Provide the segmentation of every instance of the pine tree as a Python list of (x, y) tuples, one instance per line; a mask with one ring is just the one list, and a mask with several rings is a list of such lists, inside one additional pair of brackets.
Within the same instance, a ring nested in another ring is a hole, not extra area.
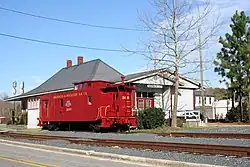
[[(239, 101), (241, 114), (242, 115), (242, 97), (248, 95), (249, 91), (248, 85), (250, 85), (250, 62), (249, 51), (248, 47), (250, 39), (250, 30), (249, 25), (250, 21), (250, 17), (246, 16), (244, 10), (239, 14), (237, 10), (234, 15), (231, 19), (232, 23), (230, 25), (232, 34), (226, 33), (225, 35), (225, 39), (221, 37), (219, 41), (222, 45), (221, 51), (217, 55), (217, 60), (214, 61), (215, 66), (215, 70), (222, 78), (221, 82), (225, 82), (229, 88), (232, 92), (236, 92), (236, 95), (240, 98), (240, 103)], [(242, 116), (241, 120), (243, 120)]]

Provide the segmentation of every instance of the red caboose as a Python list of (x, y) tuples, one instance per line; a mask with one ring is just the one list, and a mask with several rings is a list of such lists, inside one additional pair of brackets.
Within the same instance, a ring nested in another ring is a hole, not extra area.
[(96, 131), (100, 130), (102, 128), (111, 128), (122, 129), (135, 128), (137, 125), (137, 112), (134, 112), (133, 108), (134, 104), (134, 96), (135, 88), (124, 84), (124, 77), (122, 77), (122, 84), (114, 84), (110, 82), (102, 81), (87, 81), (74, 83), (75, 89), (69, 92), (57, 93), (46, 95), (40, 97), (40, 110), (39, 125), (50, 130), (54, 130), (62, 128), (72, 129), (79, 128), (90, 128)]

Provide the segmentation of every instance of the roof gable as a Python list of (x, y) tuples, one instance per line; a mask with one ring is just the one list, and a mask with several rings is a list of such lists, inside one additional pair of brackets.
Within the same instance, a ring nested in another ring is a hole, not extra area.
[[(155, 75), (163, 77), (169, 81), (172, 81), (170, 82), (175, 83), (175, 78), (174, 73), (168, 70), (168, 69), (162, 68), (164, 69), (159, 69), (153, 70), (142, 72), (130, 74), (125, 77), (125, 82), (133, 82), (137, 81), (138, 82), (140, 80), (144, 80), (145, 78), (149, 78)], [(179, 80), (181, 89), (182, 88), (186, 88), (197, 89), (199, 88), (199, 83), (194, 82), (194, 81), (183, 76), (180, 76), (180, 80)]]

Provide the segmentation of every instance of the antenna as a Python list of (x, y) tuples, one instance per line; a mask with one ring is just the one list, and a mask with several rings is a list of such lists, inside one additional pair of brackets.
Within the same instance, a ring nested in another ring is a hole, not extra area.
[(24, 82), (22, 81), (20, 85), (20, 94), (23, 94), (24, 92)]
[(16, 89), (17, 85), (17, 82), (15, 80), (12, 84), (12, 94), (15, 95), (16, 95), (17, 91)]

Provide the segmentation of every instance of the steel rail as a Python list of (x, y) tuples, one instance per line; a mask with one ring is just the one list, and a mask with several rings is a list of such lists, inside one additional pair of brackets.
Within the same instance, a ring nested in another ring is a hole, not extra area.
[(79, 144), (93, 145), (100, 146), (116, 146), (124, 148), (133, 148), (144, 149), (148, 149), (156, 151), (174, 151), (181, 152), (198, 153), (202, 154), (219, 155), (231, 156), (242, 157), (250, 157), (250, 147), (244, 146), (219, 145), (203, 144), (185, 143), (163, 142), (140, 141), (119, 140), (101, 139), (77, 140), (72, 140), (70, 139), (72, 143)]
[(0, 134), (0, 137), (19, 138), (33, 140), (63, 140), (71, 142), (69, 143), (79, 144), (99, 146), (103, 146), (110, 147), (114, 146), (124, 148), (151, 149), (149, 150), (158, 151), (174, 151), (181, 152), (196, 153), (214, 155), (236, 156), (237, 157), (250, 157), (250, 147), (248, 146), (242, 146), (220, 145), (202, 144), (188, 143), (184, 143), (164, 142), (142, 141), (120, 140), (102, 139), (84, 138), (86, 139), (75, 137), (56, 136), (40, 135), (27, 134), (13, 133), (2, 133), (4, 134)]
[(199, 138), (219, 138), (236, 139), (250, 139), (250, 133), (218, 133), (220, 132), (216, 133), (204, 133), (188, 132), (172, 132), (168, 133), (156, 133), (161, 136), (176, 137), (182, 137)]

